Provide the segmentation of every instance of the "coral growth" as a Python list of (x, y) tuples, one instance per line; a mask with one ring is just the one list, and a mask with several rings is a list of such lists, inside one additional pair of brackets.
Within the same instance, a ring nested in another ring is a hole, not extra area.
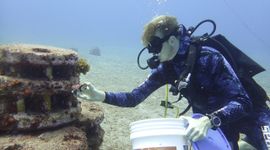
[(88, 64), (86, 59), (84, 59), (80, 58), (77, 63), (76, 66), (76, 72), (85, 74), (90, 70), (90, 66)]

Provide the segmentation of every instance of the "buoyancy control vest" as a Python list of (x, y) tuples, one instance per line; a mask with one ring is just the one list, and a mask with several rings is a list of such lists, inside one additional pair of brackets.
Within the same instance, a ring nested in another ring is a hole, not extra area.
[(214, 48), (220, 52), (226, 59), (232, 67), (247, 93), (252, 101), (254, 105), (260, 105), (264, 104), (268, 100), (269, 102), (269, 96), (268, 98), (266, 91), (252, 78), (256, 75), (266, 70), (260, 65), (244, 53), (238, 48), (234, 45), (228, 40), (227, 40), (225, 36), (219, 34), (212, 37), (207, 38), (205, 41), (200, 41), (200, 45), (204, 46), (208, 46)]
[[(270, 101), (265, 90), (253, 79), (253, 76), (262, 72), (266, 70), (260, 65), (244, 53), (238, 48), (234, 45), (224, 36), (220, 34), (214, 36), (210, 36), (214, 33), (216, 27), (215, 23), (211, 20), (204, 20), (198, 24), (195, 28), (191, 27), (188, 32), (190, 32), (190, 36), (202, 23), (207, 22), (211, 22), (215, 28), (211, 34), (206, 34), (202, 36), (196, 37), (191, 37), (191, 43), (188, 50), (189, 52), (185, 62), (187, 67), (180, 75), (177, 81), (171, 86), (170, 91), (175, 95), (179, 94), (178, 100), (172, 103), (178, 102), (183, 97), (187, 98), (189, 101), (188, 107), (182, 112), (178, 115), (182, 115), (188, 111), (192, 105), (192, 101), (189, 100), (191, 98), (188, 96), (192, 95), (192, 97), (202, 98), (200, 94), (196, 90), (192, 84), (192, 73), (194, 73), (195, 63), (200, 55), (200, 50), (202, 46), (208, 46), (213, 48), (219, 51), (226, 59), (232, 67), (243, 86), (252, 101), (255, 106), (267, 106), (265, 101)], [(180, 84), (184, 84), (184, 88), (179, 88), (183, 85)], [(164, 102), (160, 105), (164, 106)]]

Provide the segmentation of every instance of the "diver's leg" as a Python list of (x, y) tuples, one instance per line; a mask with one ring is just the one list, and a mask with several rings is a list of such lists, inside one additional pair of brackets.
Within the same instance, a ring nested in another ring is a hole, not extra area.
[(237, 142), (239, 138), (239, 133), (237, 128), (231, 128), (231, 126), (227, 125), (225, 125), (220, 128), (225, 136), (230, 145), (232, 149), (233, 150), (237, 150), (239, 149), (238, 146)]
[(270, 148), (270, 109), (265, 107), (255, 110), (256, 112), (250, 117), (253, 119), (249, 119), (249, 121), (244, 128), (246, 128), (247, 129), (243, 132), (246, 136), (243, 140), (251, 145), (255, 147), (259, 150), (269, 150)]
[(239, 150), (257, 150), (257, 149), (245, 141), (243, 140), (239, 140), (238, 142)]

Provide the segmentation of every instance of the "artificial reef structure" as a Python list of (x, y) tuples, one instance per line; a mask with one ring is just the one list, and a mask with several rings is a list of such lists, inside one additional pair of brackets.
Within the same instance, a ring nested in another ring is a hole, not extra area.
[[(91, 138), (92, 144), (96, 147), (101, 144), (103, 132), (99, 125), (102, 121), (104, 117), (103, 110), (98, 105), (85, 102), (82, 108), (82, 102), (77, 99), (72, 93), (72, 86), (80, 83), (80, 73), (86, 74), (90, 68), (85, 59), (80, 59), (77, 52), (67, 49), (53, 47), (40, 45), (22, 44), (6, 44), (0, 46), (0, 140), (1, 149), (15, 148), (19, 146), (10, 144), (10, 140), (15, 132), (16, 134), (24, 132), (22, 136), (33, 133), (39, 136), (45, 132), (48, 134), (55, 132), (60, 132), (63, 138), (63, 142), (72, 139), (76, 139), (80, 141), (79, 147), (82, 149), (88, 149), (91, 144), (89, 146), (89, 139), (92, 133), (99, 137), (97, 144)], [(20, 147), (26, 149), (32, 147), (29, 143)], [(74, 135), (64, 135), (67, 134), (74, 133)], [(100, 134), (97, 133), (97, 128), (100, 132)], [(65, 131), (62, 127), (67, 128)], [(32, 146), (35, 150), (35, 145)], [(66, 147), (73, 147), (71, 145)], [(70, 144), (70, 142), (65, 143)]]

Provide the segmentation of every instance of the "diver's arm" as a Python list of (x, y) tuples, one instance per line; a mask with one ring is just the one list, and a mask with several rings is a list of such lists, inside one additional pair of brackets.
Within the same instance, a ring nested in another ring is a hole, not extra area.
[(101, 101), (110, 104), (125, 107), (133, 107), (140, 103), (141, 102), (154, 91), (163, 85), (168, 82), (168, 81), (167, 77), (170, 71), (164, 71), (164, 67), (160, 67), (158, 68), (153, 70), (153, 71), (147, 79), (138, 87), (132, 90), (132, 92), (105, 92), (97, 89), (89, 82), (85, 83), (81, 85), (74, 85), (73, 89), (73, 95), (77, 97), (85, 100), (94, 101)]
[(217, 116), (221, 119), (221, 122), (226, 124), (230, 122), (241, 118), (247, 115), (252, 108), (252, 103), (238, 78), (232, 68), (224, 57), (219, 53), (215, 53), (211, 58), (211, 64), (213, 64), (209, 69), (211, 75), (212, 81), (214, 84), (213, 89), (217, 90), (217, 92), (225, 98), (228, 99), (229, 103), (223, 107), (212, 113)]
[(110, 92), (105, 92), (106, 95), (105, 100), (104, 102), (110, 104), (125, 107), (134, 107), (144, 100), (154, 91), (160, 87), (165, 84), (165, 76), (160, 69), (155, 69), (150, 75), (140, 86), (134, 89), (130, 92), (116, 92), (118, 93)]

